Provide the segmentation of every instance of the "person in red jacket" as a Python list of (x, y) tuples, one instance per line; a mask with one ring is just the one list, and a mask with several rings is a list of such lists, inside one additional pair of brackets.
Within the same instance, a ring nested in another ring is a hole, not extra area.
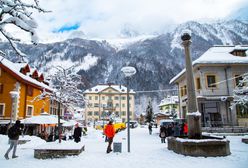
[(187, 135), (188, 133), (188, 125), (189, 124), (185, 123), (183, 129), (184, 135)]
[(109, 122), (106, 126), (104, 130), (104, 134), (107, 136), (108, 140), (107, 154), (108, 152), (109, 154), (112, 150), (111, 146), (113, 142), (113, 139), (115, 135), (115, 130), (113, 124), (112, 120), (111, 122), (110, 120)]

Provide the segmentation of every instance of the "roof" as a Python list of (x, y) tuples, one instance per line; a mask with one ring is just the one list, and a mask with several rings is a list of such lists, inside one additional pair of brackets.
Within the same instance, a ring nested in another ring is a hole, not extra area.
[(20, 69), (28, 64), (24, 63), (14, 63), (5, 58), (1, 56), (0, 57), (0, 65), (3, 69), (8, 70), (11, 74), (17, 78), (17, 80), (21, 80), (25, 83), (27, 83), (37, 87), (41, 89), (46, 89), (50, 91), (54, 90), (47, 85), (34, 79), (27, 74), (27, 75), (24, 74), (20, 72)]
[(179, 96), (169, 96), (171, 97), (167, 97), (162, 100), (159, 105), (159, 107), (162, 106), (170, 104), (177, 104), (179, 102), (178, 97)]
[[(192, 62), (193, 67), (194, 66), (198, 64), (205, 64), (209, 65), (220, 64), (248, 64), (248, 55), (247, 51), (248, 49), (248, 45), (242, 45), (244, 46), (237, 45), (239, 46), (214, 46), (209, 49), (202, 55), (199, 58)], [(184, 74), (186, 70), (185, 67), (183, 70), (170, 80), (170, 83), (172, 83), (176, 81), (179, 78), (184, 75)], [(235, 50), (241, 50), (246, 51), (246, 56), (236, 56), (231, 54), (232, 50), (233, 52)]]
[[(121, 93), (127, 93), (127, 89), (126, 87), (122, 85), (110, 84), (100, 84), (98, 85), (97, 85), (91, 88), (84, 91), (84, 93), (99, 93), (107, 89), (107, 88), (111, 88)], [(131, 88), (129, 93), (133, 94), (135, 93)]]

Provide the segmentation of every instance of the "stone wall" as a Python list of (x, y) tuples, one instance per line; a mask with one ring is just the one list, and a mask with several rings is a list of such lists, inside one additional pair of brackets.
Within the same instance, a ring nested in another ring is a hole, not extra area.
[(169, 150), (173, 150), (175, 153), (182, 154), (188, 156), (196, 156), (211, 157), (222, 156), (226, 156), (231, 154), (230, 151), (229, 142), (227, 139), (226, 141), (215, 139), (199, 140), (193, 140), (185, 141), (181, 138), (169, 137), (168, 140), (168, 148)]

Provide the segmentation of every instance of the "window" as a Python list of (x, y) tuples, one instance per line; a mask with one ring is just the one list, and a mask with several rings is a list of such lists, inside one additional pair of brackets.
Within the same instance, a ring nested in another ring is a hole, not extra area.
[(88, 113), (88, 116), (92, 116), (92, 112), (90, 110)]
[(92, 98), (93, 97), (89, 96), (89, 100), (92, 100)]
[(0, 83), (0, 94), (3, 93), (3, 84)]
[(102, 96), (102, 100), (105, 100), (105, 96)]
[(126, 114), (126, 112), (124, 111), (122, 111), (122, 116), (125, 116)]
[(95, 100), (98, 100), (98, 96), (95, 96)]
[(182, 98), (184, 95), (183, 87), (180, 87), (180, 94)]
[(96, 110), (94, 113), (95, 116), (98, 116), (99, 114), (98, 110), (97, 112)]
[(119, 115), (119, 112), (115, 112), (115, 114), (118, 118)]
[(28, 96), (33, 96), (33, 88), (30, 86), (28, 86), (27, 93)]
[(108, 96), (108, 100), (112, 100), (112, 96)]
[(196, 80), (196, 89), (199, 90), (201, 89), (201, 86), (200, 77), (197, 77)]
[[(235, 75), (235, 86), (239, 87), (243, 87), (244, 85), (245, 84), (241, 82), (243, 79), (243, 77), (239, 75)], [(1, 93), (1, 92), (0, 91), (0, 93)]]
[(33, 114), (33, 106), (29, 105), (27, 107), (26, 116), (32, 116)]
[(122, 96), (122, 98), (121, 96), (122, 100), (126, 100), (126, 97)]
[(99, 107), (99, 104), (98, 103), (94, 103), (94, 107)]
[(119, 97), (117, 96), (115, 96), (115, 100), (119, 100)]
[(216, 88), (216, 76), (214, 75), (207, 75), (207, 87), (210, 88)]
[(116, 102), (115, 107), (119, 107), (119, 103), (117, 103)]
[(0, 116), (4, 116), (5, 108), (5, 104), (1, 103), (0, 104)]
[(122, 107), (125, 107), (125, 104), (122, 104)]
[(187, 87), (188, 86), (184, 85), (184, 95), (187, 95)]

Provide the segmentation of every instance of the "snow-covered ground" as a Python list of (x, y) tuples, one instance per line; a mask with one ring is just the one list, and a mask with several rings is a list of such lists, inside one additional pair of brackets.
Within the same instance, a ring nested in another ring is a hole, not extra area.
[[(114, 142), (122, 142), (122, 153), (114, 153), (106, 154), (107, 142), (106, 144), (100, 130), (99, 131), (89, 128), (87, 136), (82, 138), (82, 140), (85, 145), (85, 151), (78, 156), (71, 156), (66, 158), (41, 160), (34, 158), (34, 147), (42, 146), (47, 143), (36, 137), (24, 137), (24, 139), (31, 139), (31, 141), (25, 144), (18, 146), (17, 152), (18, 158), (16, 159), (5, 160), (3, 156), (8, 147), (8, 140), (7, 136), (0, 135), (0, 168), (53, 168), (57, 167), (62, 168), (67, 168), (71, 167), (76, 168), (99, 168), (97, 167), (106, 168), (173, 168), (179, 167), (188, 168), (213, 168), (211, 167), (220, 168), (248, 168), (248, 145), (241, 142), (242, 136), (231, 136), (226, 138), (230, 140), (231, 155), (226, 157), (210, 157), (206, 158), (202, 157), (192, 157), (179, 155), (167, 149), (167, 143), (165, 144), (160, 143), (160, 139), (158, 136), (158, 129), (154, 130), (152, 135), (148, 135), (148, 129), (139, 127), (131, 130), (131, 152), (127, 153), (126, 135), (126, 131), (122, 131), (116, 135)], [(62, 146), (68, 146), (68, 144), (63, 142)]]

